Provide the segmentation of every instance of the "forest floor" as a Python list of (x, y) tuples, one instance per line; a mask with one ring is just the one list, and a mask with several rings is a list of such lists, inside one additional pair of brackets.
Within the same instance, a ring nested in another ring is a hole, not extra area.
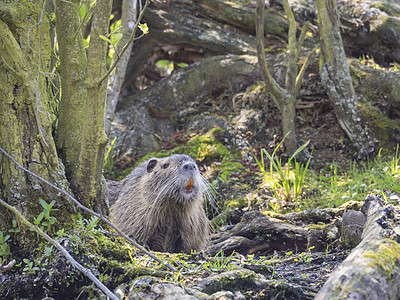
[[(180, 120), (181, 131), (162, 141), (161, 149), (138, 159), (139, 163), (150, 156), (167, 156), (173, 153), (187, 153), (196, 159), (202, 172), (215, 189), (217, 209), (208, 204), (207, 211), (214, 228), (212, 239), (204, 253), (179, 257), (179, 274), (168, 278), (181, 289), (174, 294), (210, 299), (313, 299), (334, 268), (343, 261), (354, 246), (343, 245), (340, 238), (342, 213), (350, 209), (359, 210), (367, 194), (379, 195), (387, 204), (398, 205), (400, 197), (400, 157), (393, 145), (383, 142), (387, 147), (377, 151), (366, 161), (357, 161), (355, 152), (338, 123), (328, 100), (314, 93), (310, 95), (305, 89), (297, 106), (298, 131), (297, 136), (301, 142), (308, 145), (307, 151), (313, 155), (310, 161), (297, 162), (286, 156), (281, 132), (279, 114), (272, 101), (267, 99), (261, 85), (255, 83), (244, 91), (231, 95), (223, 94), (194, 104)], [(129, 298), (153, 296), (168, 299), (171, 286), (160, 281), (156, 287), (138, 280), (119, 290)], [(129, 167), (138, 157), (121, 156), (108, 171), (111, 178), (116, 176), (125, 166), (129, 172)], [(267, 153), (275, 158), (276, 167), (271, 167)]]
[[(206, 210), (214, 229), (208, 246), (201, 253), (181, 254), (156, 253), (159, 258), (170, 263), (177, 271), (173, 272), (136, 249), (92, 217), (78, 217), (73, 231), (67, 233), (62, 229), (52, 233), (74, 257), (88, 268), (108, 287), (122, 299), (313, 299), (334, 269), (346, 258), (354, 245), (344, 245), (341, 240), (341, 217), (346, 210), (359, 210), (368, 194), (378, 195), (386, 204), (398, 205), (400, 197), (400, 154), (392, 144), (383, 141), (368, 161), (357, 161), (355, 151), (338, 124), (328, 100), (317, 91), (302, 90), (297, 109), (297, 135), (301, 144), (308, 144), (305, 150), (312, 154), (310, 162), (291, 160), (286, 156), (281, 134), (279, 113), (272, 101), (266, 97), (261, 83), (255, 83), (238, 92), (224, 93), (192, 103), (177, 121), (179, 131), (168, 138), (161, 138), (161, 149), (142, 157), (131, 153), (127, 155), (111, 149), (105, 163), (105, 175), (110, 179), (120, 179), (127, 175), (136, 164), (152, 156), (168, 156), (173, 153), (187, 153), (197, 160), (200, 169), (215, 191), (215, 203), (207, 203)], [(21, 298), (38, 299), (46, 297), (57, 299), (83, 299), (100, 298), (102, 294), (88, 279), (72, 267), (52, 246), (40, 241), (30, 253), (19, 253), (12, 240), (18, 230), (0, 238), (3, 262), (18, 261), (14, 269), (0, 273), (0, 298), (5, 299)], [(268, 155), (275, 158), (275, 167), (271, 167)], [(56, 212), (50, 211), (50, 215), (56, 216)]]

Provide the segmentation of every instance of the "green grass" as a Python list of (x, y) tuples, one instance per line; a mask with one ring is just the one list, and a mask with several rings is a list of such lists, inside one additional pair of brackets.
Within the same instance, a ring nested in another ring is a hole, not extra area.
[[(290, 200), (294, 201), (296, 206), (301, 198), (304, 188), (305, 181), (308, 168), (311, 159), (311, 155), (305, 165), (295, 159), (296, 155), (305, 149), (309, 143), (309, 141), (304, 144), (296, 150), (294, 154), (289, 158), (285, 165), (277, 155), (277, 152), (284, 140), (286, 135), (279, 144), (275, 148), (272, 154), (270, 154), (263, 148), (261, 152), (261, 158), (260, 162), (255, 156), (255, 159), (260, 169), (263, 174), (264, 184), (271, 188), (274, 192), (276, 198), (282, 196), (285, 201)], [(268, 158), (269, 164), (269, 171), (266, 167), (266, 164), (264, 159), (264, 155)], [(275, 210), (279, 208), (279, 204), (278, 206), (273, 206)]]
[[(306, 209), (330, 207), (337, 207), (350, 200), (363, 201), (368, 194), (372, 194), (379, 195), (386, 203), (390, 203), (396, 200), (396, 194), (400, 194), (400, 163), (399, 146), (397, 146), (394, 156), (389, 156), (383, 157), (380, 151), (376, 157), (364, 162), (360, 162), (350, 161), (347, 166), (339, 165), (335, 162), (318, 171), (310, 168), (307, 169), (308, 164), (302, 166), (296, 162), (293, 164), (290, 160), (285, 164), (279, 159), (274, 156), (275, 152), (268, 156), (269, 160), (274, 159), (269, 168), (260, 161), (259, 166), (264, 175), (264, 185), (266, 185), (268, 191), (275, 201), (271, 201), (273, 210), (286, 211), (294, 210), (299, 211)], [(288, 201), (295, 201), (294, 206), (287, 205)]]

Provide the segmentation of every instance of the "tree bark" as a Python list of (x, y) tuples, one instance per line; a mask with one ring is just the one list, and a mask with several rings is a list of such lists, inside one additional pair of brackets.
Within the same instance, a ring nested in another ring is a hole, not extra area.
[(354, 248), (346, 260), (333, 272), (317, 295), (315, 299), (376, 299), (382, 300), (399, 299), (400, 295), (400, 247), (399, 243), (390, 237), (398, 235), (399, 227), (396, 227), (394, 232), (391, 226), (398, 217), (391, 206), (382, 206), (383, 201), (375, 196), (368, 195), (364, 204), (362, 210), (367, 220), (363, 231), (361, 244)]
[[(106, 81), (99, 82), (99, 78), (106, 72), (105, 64), (107, 44), (99, 35), (108, 36), (109, 17), (111, 10), (111, 0), (97, 2), (92, 18), (90, 37), (90, 44), (88, 50), (84, 48), (80, 25), (81, 21), (79, 17), (80, 2), (65, 1), (57, 0), (56, 5), (58, 38), (61, 64), (60, 69), (61, 85), (62, 89), (57, 136), (57, 146), (66, 165), (66, 173), (79, 199), (88, 207), (96, 207), (95, 211), (106, 212), (106, 207), (102, 193), (102, 171), (104, 148), (108, 140), (104, 131), (104, 124), (106, 89)], [(99, 201), (95, 201), (96, 197)]]
[(373, 138), (368, 130), (362, 127), (361, 118), (359, 113), (357, 96), (354, 90), (350, 74), (349, 67), (344, 50), (340, 33), (340, 27), (336, 12), (336, 1), (332, 0), (327, 1), (321, 0), (317, 0), (318, 20), (321, 39), (320, 44), (323, 63), (321, 69), (321, 80), (326, 90), (340, 125), (355, 147), (358, 151), (358, 158), (364, 158), (374, 150)]
[[(52, 127), (56, 117), (54, 113), (55, 99), (48, 92), (51, 87), (46, 86), (46, 82), (51, 82), (50, 68), (51, 54), (51, 47), (49, 35), (45, 34), (49, 29), (48, 19), (45, 15), (44, 1), (19, 1), (12, 4), (0, 3), (0, 12), (9, 11), (0, 22), (0, 146), (14, 157), (18, 163), (47, 180), (62, 186), (68, 186), (62, 167), (59, 163), (54, 142), (52, 136)], [(66, 204), (56, 192), (40, 181), (30, 176), (21, 170), (5, 156), (0, 153), (0, 197), (19, 209), (28, 217), (38, 215), (42, 208), (39, 204), (39, 199), (42, 198), (49, 202), (56, 199), (58, 208), (64, 209), (66, 213), (59, 216), (58, 220), (62, 223), (71, 221)], [(3, 213), (4, 208), (1, 208), (0, 228), (9, 228), (11, 222), (8, 213)]]
[(79, 164), (79, 168), (73, 176), (73, 184), (75, 184), (83, 202), (98, 212), (106, 213), (107, 207), (104, 199), (105, 195), (102, 186), (102, 171), (105, 147), (108, 141), (104, 126), (106, 98), (107, 80), (99, 81), (101, 77), (106, 71), (106, 56), (108, 44), (100, 37), (101, 35), (108, 36), (109, 28), (109, 21), (112, 5), (112, 0), (104, 0), (97, 3), (92, 17), (91, 36), (88, 52), (88, 62), (87, 75), (85, 79), (84, 86), (87, 92), (85, 107), (85, 117), (83, 121), (83, 137), (80, 151)]
[[(124, 81), (127, 68), (133, 43), (131, 43), (121, 57), (116, 67), (114, 72), (110, 75), (108, 84), (105, 129), (107, 136), (110, 132), (111, 128), (111, 123), (114, 117), (116, 108), (122, 85)], [(122, 47), (128, 43), (133, 32), (134, 26), (136, 22), (137, 6), (137, 0), (130, 1), (122, 1), (121, 32), (123, 36), (119, 42), (113, 58), (114, 61), (120, 55)]]
[(79, 1), (67, 1), (57, 0), (55, 12), (57, 20), (56, 25), (59, 49), (60, 61), (60, 65), (59, 69), (62, 93), (60, 99), (59, 113), (56, 139), (59, 152), (62, 159), (66, 167), (66, 174), (70, 179), (79, 167), (79, 157), (81, 149), (83, 126), (83, 121), (85, 118), (85, 101), (87, 94), (83, 83), (87, 74), (87, 62), (86, 51), (84, 47), (82, 32), (80, 28), (79, 8), (80, 9)]
[[(99, 35), (107, 35), (112, 1), (99, 1), (93, 15), (90, 47), (86, 51), (83, 44), (79, 14), (80, 1), (56, 1), (56, 25), (60, 57), (61, 99), (58, 125), (56, 135), (60, 156), (66, 165), (66, 176), (62, 164), (58, 157), (52, 133), (57, 112), (56, 95), (52, 95), (51, 48), (49, 19), (46, 15), (47, 1), (36, 0), (0, 4), (1, 55), (0, 59), (1, 81), (0, 110), (0, 147), (10, 154), (21, 165), (48, 181), (66, 189), (70, 186), (84, 204), (104, 214), (107, 208), (104, 200), (102, 182), (103, 149), (107, 141), (104, 131), (104, 123), (106, 83), (98, 80), (105, 72), (106, 42), (101, 39)], [(64, 224), (70, 223), (71, 209), (54, 190), (42, 182), (37, 180), (16, 167), (7, 157), (0, 155), (0, 197), (23, 212), (28, 217), (39, 214), (42, 209), (38, 202), (41, 197), (48, 202), (57, 199), (57, 207), (65, 213), (58, 215), (56, 220)], [(9, 217), (0, 219), (0, 225), (8, 226)]]

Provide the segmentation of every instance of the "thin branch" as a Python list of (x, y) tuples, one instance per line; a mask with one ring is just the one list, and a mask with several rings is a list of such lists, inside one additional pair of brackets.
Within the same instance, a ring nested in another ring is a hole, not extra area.
[(72, 196), (64, 190), (58, 187), (44, 179), (32, 172), (22, 166), (11, 156), (3, 149), (0, 146), (0, 151), (5, 155), (12, 161), (21, 169), (31, 175), (43, 182), (52, 187), (63, 194), (68, 198), (74, 202), (78, 207), (87, 212), (99, 218), (103, 222), (110, 226), (129, 242), (143, 252), (161, 264), (165, 266), (171, 270), (171, 271), (176, 272), (176, 269), (168, 263), (163, 261), (139, 244), (133, 239), (128, 236), (117, 227), (113, 224), (107, 219), (101, 215), (91, 210), (82, 204)]
[(294, 16), (289, 4), (287, 0), (283, 0), (282, 2), (286, 16), (289, 24), (288, 37), (288, 53), (289, 51), (285, 83), (285, 87), (289, 92), (294, 85), (297, 72), (297, 62), (298, 58), (297, 53), (296, 36), (297, 28)]
[(97, 83), (100, 86), (105, 79), (109, 76), (116, 66), (120, 59), (120, 57), (122, 57), (126, 50), (129, 46), (135, 39), (135, 35), (138, 27), (146, 9), (148, 6), (150, 2), (150, 0), (146, 0), (145, 4), (143, 8), (140, 12), (134, 27), (129, 41), (123, 47), (117, 58), (112, 64), (107, 72), (102, 76), (100, 78)]
[(261, 74), (266, 86), (267, 90), (271, 94), (274, 101), (280, 111), (282, 111), (282, 98), (283, 90), (278, 84), (272, 77), (269, 72), (267, 62), (265, 58), (264, 37), (264, 10), (265, 0), (257, 0), (256, 13), (256, 31), (257, 51), (258, 61), (260, 68)]
[(308, 53), (306, 58), (299, 73), (298, 74), (295, 81), (295, 88), (294, 90), (296, 94), (297, 94), (300, 88), (304, 74), (306, 70), (310, 63), (310, 59), (312, 55), (313, 54), (317, 51), (318, 47), (319, 46), (316, 46)]
[(97, 278), (97, 277), (92, 274), (90, 270), (84, 267), (72, 257), (69, 253), (60, 243), (53, 239), (37, 226), (31, 223), (14, 207), (10, 205), (1, 199), (0, 198), (0, 203), (15, 214), (20, 221), (26, 226), (36, 232), (50, 243), (54, 245), (71, 264), (85, 275), (99, 288), (109, 297), (114, 300), (120, 299), (114, 294), (101, 282)]
[(16, 260), (14, 259), (5, 266), (2, 266), (0, 263), (0, 274), (2, 271), (6, 271), (10, 269), (16, 264)]
[(302, 28), (297, 44), (297, 46), (296, 52), (297, 57), (296, 61), (297, 60), (300, 54), (300, 51), (303, 45), (305, 40), (306, 34), (308, 30), (309, 25), (309, 21), (307, 21)]

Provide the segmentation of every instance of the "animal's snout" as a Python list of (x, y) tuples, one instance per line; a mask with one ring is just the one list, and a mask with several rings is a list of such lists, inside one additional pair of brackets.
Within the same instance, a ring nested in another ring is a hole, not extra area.
[(193, 163), (192, 163), (188, 162), (190, 163), (185, 163), (182, 168), (183, 168), (184, 171), (191, 171), (196, 169), (196, 165)]

